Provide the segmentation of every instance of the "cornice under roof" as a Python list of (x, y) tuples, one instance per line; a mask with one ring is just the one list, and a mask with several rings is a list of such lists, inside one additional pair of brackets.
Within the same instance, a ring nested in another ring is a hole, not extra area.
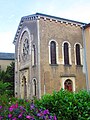
[(45, 20), (48, 19), (52, 21), (53, 20), (57, 22), (58, 22), (58, 21), (62, 23), (65, 22), (66, 24), (69, 23), (72, 25), (74, 24), (74, 25), (78, 26), (78, 25), (82, 27), (88, 24), (85, 23), (76, 21), (67, 19), (54, 16), (44, 14), (40, 13), (35, 13), (37, 14), (34, 14), (22, 17), (19, 25), (14, 39), (13, 43), (15, 43), (17, 39), (18, 35), (20, 31), (24, 21), (31, 20), (36, 20), (42, 18)]

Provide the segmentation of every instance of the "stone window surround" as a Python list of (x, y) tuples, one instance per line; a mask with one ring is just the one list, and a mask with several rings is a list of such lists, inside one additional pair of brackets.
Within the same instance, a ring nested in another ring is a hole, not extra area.
[[(61, 64), (65, 65), (64, 64), (64, 50), (63, 52), (64, 43), (67, 42), (69, 46), (69, 61), (70, 65), (72, 65), (71, 56), (71, 46), (69, 42), (68, 41), (64, 41), (62, 44), (62, 60)], [(50, 54), (51, 56), (50, 49), (50, 44), (53, 40), (56, 44), (56, 58), (57, 64), (59, 64), (58, 53), (58, 44), (56, 40), (53, 39), (49, 41), (49, 47), (48, 45), (49, 49), (49, 64), (51, 64), (51, 59)], [(75, 43), (74, 48), (74, 53), (75, 61), (75, 65), (77, 65), (76, 62), (76, 55), (75, 48), (76, 44), (78, 44), (80, 45), (80, 53), (81, 61), (81, 65), (83, 65), (83, 49), (81, 44), (77, 42), (78, 43)]]
[(62, 56), (63, 60), (62, 63), (64, 66), (64, 43), (68, 43), (69, 47), (69, 65), (72, 65), (71, 58), (71, 46), (69, 42), (68, 41), (64, 41), (62, 44)]
[(74, 53), (75, 61), (75, 65), (77, 65), (76, 60), (76, 45), (79, 44), (80, 46), (80, 55), (81, 65), (83, 65), (83, 50), (82, 45), (78, 42), (77, 41), (74, 45)]
[[(21, 54), (21, 49), (22, 45), (21, 44), (23, 43), (20, 43), (24, 41), (21, 41), (22, 37), (24, 32), (27, 32), (29, 36), (28, 40), (29, 38), (29, 54), (31, 54), (31, 37), (30, 32), (28, 28), (28, 27), (25, 26), (22, 31), (19, 39), (18, 48), (18, 55), (17, 53), (18, 57), (17, 56), (19, 62), (21, 60), (19, 60), (22, 55)], [(20, 48), (20, 46), (21, 46), (21, 47)]]
[(31, 52), (32, 56), (32, 65), (33, 67), (36, 66), (37, 62), (37, 56), (36, 45), (34, 43), (32, 46), (32, 54)]
[(37, 80), (38, 79), (34, 78), (32, 80), (32, 96), (35, 96), (35, 91), (34, 80), (36, 81), (36, 96), (37, 94)]
[(53, 39), (49, 41), (49, 46), (48, 44), (49, 50), (49, 64), (51, 64), (51, 58), (50, 45), (53, 40), (56, 44), (56, 60), (57, 64), (59, 64), (58, 57), (58, 44), (56, 40)]
[(68, 77), (64, 76), (66, 77), (63, 76), (61, 79), (61, 88), (65, 89), (64, 88), (64, 84), (67, 79), (70, 79), (71, 80), (73, 84), (72, 89), (73, 87), (73, 92), (75, 92), (75, 77)]

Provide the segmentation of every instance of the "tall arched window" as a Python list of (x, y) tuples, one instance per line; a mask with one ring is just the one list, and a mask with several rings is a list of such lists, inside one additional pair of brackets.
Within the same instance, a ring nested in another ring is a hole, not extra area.
[(64, 45), (64, 64), (67, 65), (69, 64), (69, 46), (67, 42), (65, 42)]
[(36, 50), (35, 45), (33, 45), (32, 50), (32, 66), (35, 66), (36, 64)]
[(51, 41), (50, 46), (50, 53), (51, 57), (50, 55), (51, 59), (51, 64), (56, 64), (57, 63), (56, 60), (56, 42), (55, 41)]
[(36, 96), (37, 94), (37, 82), (35, 78), (32, 80), (33, 84), (33, 96)]
[(73, 84), (71, 80), (69, 79), (67, 79), (64, 84), (64, 89), (68, 90), (69, 91), (73, 91)]
[(34, 65), (36, 65), (36, 50), (35, 45), (33, 45), (34, 55)]
[(81, 65), (81, 58), (80, 55), (81, 57), (80, 52), (80, 45), (78, 44), (76, 44), (76, 63), (77, 65)]
[(26, 77), (24, 75), (22, 81), (23, 85), (22, 83), (23, 91), (24, 92), (23, 95), (25, 96), (23, 96), (26, 100), (27, 96), (27, 88), (26, 81)]
[(35, 79), (33, 80), (34, 84), (34, 94), (36, 97), (36, 80)]

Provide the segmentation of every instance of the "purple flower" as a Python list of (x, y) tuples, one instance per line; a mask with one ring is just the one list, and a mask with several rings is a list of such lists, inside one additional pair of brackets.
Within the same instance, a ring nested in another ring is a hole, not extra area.
[(29, 102), (29, 100), (26, 100), (26, 102)]
[(14, 104), (10, 106), (9, 111), (11, 112), (16, 108), (18, 108), (18, 104), (17, 102), (14, 106)]
[(14, 106), (14, 108), (18, 108), (18, 104), (17, 102)]
[(31, 104), (30, 107), (31, 110), (35, 108), (35, 105), (33, 104)]
[(16, 117), (11, 120), (17, 120)]
[(8, 114), (8, 117), (11, 118), (12, 116), (12, 114)]
[(28, 115), (27, 114), (26, 118), (29, 119), (34, 118), (32, 116)]
[(36, 115), (40, 117), (41, 115), (41, 113), (39, 113)]
[(38, 117), (42, 117), (44, 115), (43, 112), (37, 114)]
[(9, 109), (10, 112), (12, 112), (15, 107), (14, 105), (11, 105)]
[(24, 110), (24, 107), (22, 106), (20, 106), (20, 110)]
[(14, 108), (10, 107), (9, 110), (11, 112), (12, 112)]
[(50, 114), (49, 118), (52, 119), (53, 118)]
[(56, 116), (54, 116), (54, 120), (57, 120)]
[(0, 109), (2, 109), (2, 106), (0, 106)]
[(3, 118), (4, 117), (0, 116), (0, 120), (3, 120)]
[(22, 113), (18, 115), (18, 118), (22, 118)]
[(49, 110), (45, 110), (44, 109), (43, 114), (49, 114)]

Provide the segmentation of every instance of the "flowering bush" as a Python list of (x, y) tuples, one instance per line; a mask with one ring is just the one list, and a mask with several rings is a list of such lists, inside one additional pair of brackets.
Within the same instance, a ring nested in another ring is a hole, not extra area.
[(40, 120), (38, 119), (43, 120), (57, 120), (56, 116), (51, 114), (48, 109), (44, 110), (45, 109), (39, 109), (33, 104), (35, 103), (31, 103), (28, 101), (24, 101), (23, 99), (22, 103), (25, 103), (23, 105), (19, 103), (21, 103), (21, 101), (16, 101), (16, 103), (15, 104), (11, 104), (10, 106), (7, 107), (7, 106), (2, 107), (4, 106), (0, 105), (0, 120), (21, 120), (19, 119), (24, 120)]
[(65, 90), (61, 89), (63, 90), (61, 90), (57, 92), (54, 91), (53, 94), (47, 94), (41, 97), (43, 98), (39, 99), (34, 99), (34, 102), (29, 100), (20, 99), (14, 98), (15, 97), (10, 98), (6, 95), (0, 95), (0, 120), (58, 120), (90, 120), (90, 92), (88, 92), (84, 90), (74, 93), (73, 92), (69, 92)]

